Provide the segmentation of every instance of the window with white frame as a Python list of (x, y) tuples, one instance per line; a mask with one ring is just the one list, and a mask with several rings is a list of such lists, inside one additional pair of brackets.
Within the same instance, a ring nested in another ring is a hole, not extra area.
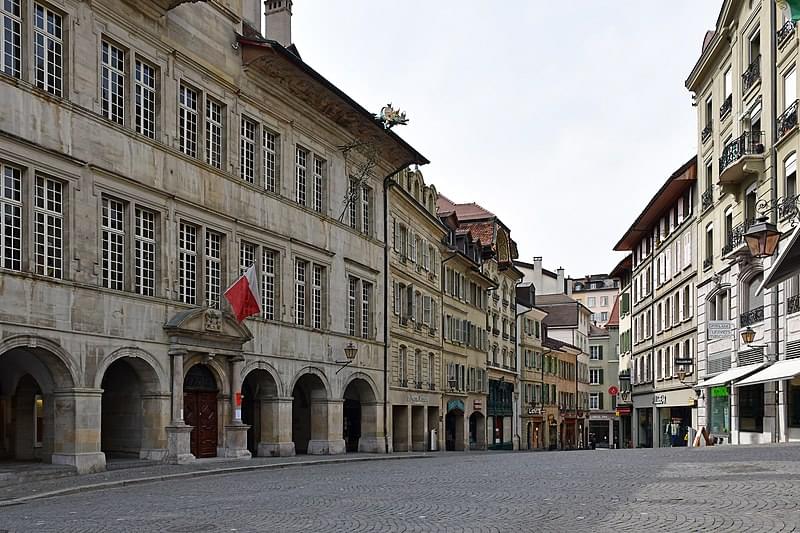
[(370, 207), (371, 197), (371, 189), (366, 185), (361, 185), (361, 231), (365, 234), (370, 234), (371, 228), (371, 211)]
[(298, 325), (306, 325), (306, 293), (307, 271), (308, 264), (307, 261), (297, 259), (295, 262), (295, 323)]
[(156, 264), (156, 214), (152, 211), (138, 207), (134, 211), (134, 289), (136, 293), (147, 296), (155, 296)]
[(295, 323), (317, 329), (325, 328), (326, 298), (326, 266), (302, 259), (295, 259)]
[(372, 302), (374, 289), (372, 283), (354, 276), (348, 276), (348, 308), (347, 322), (349, 335), (354, 336), (358, 335), (363, 338), (373, 338)]
[(356, 336), (358, 305), (358, 279), (352, 276), (348, 277), (348, 314), (347, 318), (348, 326), (348, 334), (352, 336)]
[[(197, 157), (198, 125), (199, 93), (195, 90), (182, 83), (179, 89), (179, 130), (178, 134), (179, 148), (181, 152), (191, 157)], [(208, 119), (206, 124), (210, 123), (211, 103), (210, 99), (207, 106)], [(216, 166), (211, 158), (211, 151), (209, 148), (208, 153), (207, 162), (212, 165)], [(207, 131), (207, 143), (211, 142), (212, 135)]]
[(102, 278), (104, 287), (117, 290), (124, 290), (124, 262), (125, 238), (124, 219), (125, 205), (120, 201), (105, 196), (102, 201)]
[(242, 116), (240, 127), (240, 177), (245, 181), (251, 184), (255, 182), (256, 168), (256, 143), (258, 128), (258, 124), (254, 121)]
[(589, 409), (592, 410), (599, 410), (600, 408), (600, 404), (599, 399), (600, 393), (594, 392), (590, 393), (589, 394)]
[(63, 184), (55, 179), (43, 176), (37, 176), (34, 194), (34, 236), (35, 252), (34, 256), (37, 274), (43, 275), (55, 278), (63, 278), (63, 243), (64, 209)]
[(196, 294), (197, 272), (197, 241), (198, 227), (187, 223), (181, 222), (179, 228), (179, 298), (183, 303), (192, 304), (196, 304), (197, 300)]
[(272, 192), (277, 192), (279, 188), (280, 158), (280, 138), (278, 134), (264, 128), (263, 131), (263, 160), (264, 186), (267, 191)]
[(125, 51), (119, 47), (103, 39), (101, 46), (101, 103), (102, 113), (105, 117), (118, 124), (123, 125), (125, 120)]
[(22, 39), (21, 27), (22, 25), (20, 0), (4, 0), (0, 5), (0, 70), (7, 75), (17, 78), (21, 78), (21, 69)]
[(22, 211), (23, 207), (22, 194), (22, 172), (19, 168), (5, 164), (0, 164), (0, 170), (2, 174), (2, 183), (0, 183), (0, 267), (18, 271), (22, 269)]
[(270, 320), (276, 320), (276, 312), (278, 300), (279, 264), (279, 252), (264, 248), (262, 256), (262, 306), (263, 318)]
[(307, 169), (307, 165), (308, 151), (298, 146), (296, 147), (295, 168), (295, 199), (297, 203), (306, 206)]
[(323, 320), (323, 286), (324, 270), (322, 266), (314, 264), (312, 267), (311, 288), (311, 327), (317, 329), (321, 329)]
[(240, 275), (245, 273), (256, 261), (257, 245), (243, 240), (240, 242), (239, 265)]
[(325, 160), (314, 155), (313, 179), (312, 202), (312, 208), (316, 211), (322, 213), (324, 204), (325, 177), (327, 165)]
[(428, 384), (430, 390), (434, 390), (436, 384), (435, 361), (435, 357), (434, 353), (429, 353), (428, 355), (427, 374)]
[(603, 370), (596, 368), (589, 368), (589, 385), (601, 385), (603, 382)]
[(205, 278), (204, 289), (206, 305), (211, 308), (219, 309), (222, 289), (222, 261), (223, 235), (213, 231), (207, 230), (205, 234)]
[[(211, 98), (206, 98), (206, 136), (205, 140), (206, 150), (206, 163), (218, 169), (222, 169), (224, 158), (224, 146), (225, 130), (224, 121), (225, 113), (223, 104)], [(187, 117), (191, 120), (192, 116), (187, 110)], [(196, 123), (193, 127), (195, 133), (197, 130)], [(196, 113), (193, 120), (197, 120)]]
[(135, 125), (137, 133), (141, 134), (152, 139), (156, 138), (156, 126), (157, 100), (158, 96), (157, 87), (157, 71), (155, 67), (137, 58), (135, 65)]
[(597, 346), (590, 346), (590, 359), (593, 360), (602, 360), (603, 358), (603, 346), (599, 345), (595, 345)]
[(63, 17), (59, 14), (39, 3), (34, 3), (34, 54), (35, 86), (59, 97), (63, 96)]

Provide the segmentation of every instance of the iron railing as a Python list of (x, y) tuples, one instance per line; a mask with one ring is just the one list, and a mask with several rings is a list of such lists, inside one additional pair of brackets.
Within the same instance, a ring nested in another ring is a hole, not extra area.
[(719, 159), (719, 173), (723, 172), (726, 168), (741, 158), (746, 155), (762, 154), (764, 152), (763, 137), (763, 132), (759, 131), (750, 131), (743, 134), (726, 145)]
[(794, 195), (790, 196), (784, 197), (778, 199), (776, 205), (778, 220), (783, 221), (800, 218), (800, 210), (798, 207), (798, 202), (800, 199), (800, 195)]
[(727, 116), (731, 112), (732, 108), (732, 95), (728, 95), (720, 108), (720, 117), (721, 119)]
[(764, 306), (762, 305), (748, 311), (740, 315), (740, 326), (744, 327), (760, 322), (764, 320)]
[(701, 134), (701, 141), (704, 142), (710, 137), (713, 130), (712, 128), (712, 124), (713, 123), (709, 122), (702, 131)]
[(705, 210), (713, 205), (713, 189), (710, 188), (704, 192), (701, 197), (702, 206), (702, 210)]
[(761, 75), (760, 68), (760, 61), (761, 57), (759, 54), (750, 64), (742, 75), (742, 91), (744, 95), (756, 82), (760, 80)]
[(800, 295), (796, 295), (787, 299), (787, 314), (791, 314), (800, 311)]
[(798, 100), (796, 100), (777, 118), (778, 139), (782, 138), (798, 124)]
[(750, 219), (743, 222), (734, 227), (727, 233), (726, 242), (723, 248), (723, 255), (726, 255), (744, 243), (744, 235), (749, 227), (753, 225), (754, 220)]
[(790, 39), (794, 35), (795, 31), (795, 27), (796, 23), (792, 20), (787, 20), (785, 24), (776, 32), (777, 43), (778, 47), (783, 47)]

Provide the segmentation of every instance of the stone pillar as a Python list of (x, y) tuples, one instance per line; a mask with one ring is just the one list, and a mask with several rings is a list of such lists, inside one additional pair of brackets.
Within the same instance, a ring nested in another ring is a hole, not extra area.
[(612, 417), (609, 421), (609, 448), (613, 448), (614, 446), (614, 420)]
[(164, 393), (147, 393), (142, 395), (142, 446), (140, 450), (140, 458), (159, 461), (164, 460), (167, 454), (167, 437), (165, 429), (170, 423), (171, 395)]
[(54, 406), (54, 422), (52, 463), (73, 466), (80, 473), (91, 473), (105, 470), (105, 454), (101, 452), (101, 409), (102, 389), (75, 388), (64, 390), (58, 390), (52, 395)]
[(385, 442), (383, 436), (383, 419), (382, 402), (376, 401), (374, 402), (361, 404), (361, 434), (358, 445), (358, 451), (364, 453), (385, 453)]
[(259, 457), (270, 456), (295, 456), (295, 447), (292, 438), (292, 397), (284, 398), (269, 398), (261, 399), (261, 433), (259, 440), (257, 453)]
[(308, 444), (308, 455), (331, 455), (344, 454), (347, 449), (342, 435), (343, 421), (343, 400), (317, 399), (311, 398), (311, 439)]
[(190, 437), (192, 428), (185, 424), (183, 417), (183, 403), (184, 359), (187, 354), (187, 350), (177, 349), (169, 352), (171, 362), (172, 380), (171, 413), (171, 423), (165, 429), (167, 436), (167, 451), (164, 460), (169, 463), (176, 464), (184, 464), (193, 462), (195, 458), (191, 451)]
[(244, 360), (240, 357), (230, 358), (230, 385), (231, 389), (230, 406), (230, 416), (231, 424), (224, 426), (224, 457), (247, 459), (251, 458), (251, 453), (247, 448), (247, 432), (250, 426), (243, 424), (241, 420), (241, 407), (238, 402), (241, 397), (241, 390), (242, 380), (241, 373)]

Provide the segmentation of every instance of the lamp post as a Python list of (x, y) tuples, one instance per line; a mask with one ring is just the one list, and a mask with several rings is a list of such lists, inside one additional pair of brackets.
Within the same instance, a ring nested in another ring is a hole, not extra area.
[(358, 348), (351, 340), (343, 349), (346, 359), (343, 361), (334, 361), (341, 366), (336, 372), (337, 374), (343, 369), (354, 361), (357, 355)]

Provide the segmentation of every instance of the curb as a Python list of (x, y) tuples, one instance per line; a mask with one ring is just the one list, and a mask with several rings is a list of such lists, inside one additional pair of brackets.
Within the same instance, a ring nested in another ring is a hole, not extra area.
[(428, 455), (417, 454), (413, 455), (388, 456), (330, 459), (299, 461), (271, 464), (251, 465), (204, 470), (129, 479), (97, 483), (56, 490), (0, 501), (0, 508), (24, 504), (36, 500), (53, 497), (93, 491), (165, 481), (231, 474), (261, 470), (268, 470), (321, 465), (360, 462), (397, 460), (424, 459), (432, 457)]

